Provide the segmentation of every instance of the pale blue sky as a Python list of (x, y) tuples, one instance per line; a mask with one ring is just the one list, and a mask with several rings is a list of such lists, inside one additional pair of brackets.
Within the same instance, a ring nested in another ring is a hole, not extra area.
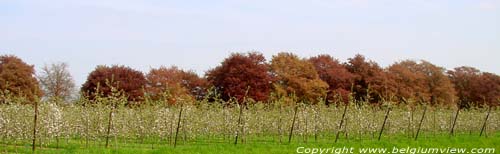
[(0, 0), (0, 54), (15, 54), (38, 69), (46, 63), (63, 61), (69, 63), (71, 72), (77, 84), (82, 84), (90, 71), (100, 64), (122, 64), (146, 72), (152, 67), (176, 65), (182, 68), (194, 70), (200, 74), (217, 65), (232, 52), (261, 51), (269, 61), (272, 55), (282, 51), (293, 52), (304, 57), (312, 56), (323, 53), (330, 54), (343, 61), (357, 53), (362, 54), (384, 66), (403, 59), (424, 59), (449, 69), (464, 65), (473, 66), (483, 71), (500, 74), (500, 21), (500, 1), (488, 0), (448, 0), (444, 1), (426, 0), (405, 0), (383, 1), (355, 0), (280, 0), (276, 1), (266, 0), (221, 1), (191, 0), (170, 1), (162, 0), (107, 0)]

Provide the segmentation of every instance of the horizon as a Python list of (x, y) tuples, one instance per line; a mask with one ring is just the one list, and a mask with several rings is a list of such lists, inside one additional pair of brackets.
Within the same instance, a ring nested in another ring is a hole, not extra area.
[(84, 83), (88, 75), (98, 65), (124, 65), (146, 73), (151, 68), (174, 65), (186, 70), (193, 70), (200, 76), (206, 71), (219, 65), (230, 53), (256, 51), (263, 53), (268, 61), (278, 52), (290, 52), (304, 58), (326, 53), (343, 62), (358, 53), (376, 62), (383, 68), (395, 62), (407, 59), (418, 60), (425, 60), (449, 70), (461, 66), (472, 66), (484, 72), (500, 74), (498, 59), (500, 55), (500, 35), (498, 18), (500, 14), (498, 1), (444, 1), (440, 2), (408, 1), (391, 2), (387, 1), (313, 1), (309, 2), (291, 1), (216, 1), (212, 3), (193, 1), (174, 2), (170, 1), (99, 1), (95, 0), (71, 2), (57, 0), (53, 1), (32, 1), (23, 0), (4, 2), (0, 7), (0, 36), (0, 55), (11, 54), (19, 57), (39, 71), (43, 65), (55, 62), (66, 62), (77, 86)]

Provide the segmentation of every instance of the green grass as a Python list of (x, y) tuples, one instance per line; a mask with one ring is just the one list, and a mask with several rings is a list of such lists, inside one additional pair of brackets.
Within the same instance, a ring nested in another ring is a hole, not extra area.
[[(206, 141), (201, 140), (186, 142), (180, 142), (175, 149), (172, 145), (162, 144), (148, 140), (142, 143), (121, 142), (113, 141), (109, 149), (103, 146), (104, 142), (93, 142), (85, 148), (85, 141), (77, 140), (63, 141), (59, 147), (53, 144), (37, 149), (37, 153), (52, 153), (56, 154), (65, 153), (78, 153), (85, 154), (89, 153), (110, 154), (124, 154), (128, 153), (139, 154), (161, 154), (168, 153), (199, 154), (239, 154), (262, 153), (274, 153), (283, 154), (296, 153), (298, 147), (314, 148), (349, 147), (355, 148), (353, 153), (357, 153), (362, 148), (387, 148), (389, 152), (393, 150), (393, 147), (404, 148), (408, 147), (413, 148), (449, 148), (495, 148), (495, 150), (500, 150), (500, 133), (486, 137), (480, 137), (476, 135), (464, 134), (457, 135), (452, 137), (446, 134), (436, 135), (438, 136), (429, 135), (425, 135), (417, 141), (404, 135), (390, 136), (386, 136), (380, 141), (371, 138), (367, 139), (352, 139), (348, 140), (341, 138), (338, 143), (334, 143), (334, 138), (330, 137), (315, 141), (312, 137), (306, 143), (298, 137), (289, 145), (284, 136), (282, 144), (269, 137), (252, 137), (245, 143), (236, 145), (232, 144), (230, 140)], [(5, 143), (0, 145), (0, 153), (31, 153), (31, 145), (27, 143), (23, 144), (11, 144)]]

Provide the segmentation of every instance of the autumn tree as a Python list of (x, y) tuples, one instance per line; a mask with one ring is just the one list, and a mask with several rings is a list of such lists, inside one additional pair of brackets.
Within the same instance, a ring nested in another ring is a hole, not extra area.
[(499, 106), (500, 104), (500, 76), (492, 73), (484, 72), (483, 72), (479, 80), (479, 88), (480, 86), (478, 93), (480, 98), (489, 105), (495, 106)]
[(463, 67), (458, 67), (451, 70), (447, 71), (448, 76), (453, 83), (456, 91), (459, 102), (462, 107), (470, 107), (470, 105), (476, 106), (489, 105), (498, 105), (498, 97), (500, 97), (500, 76), (490, 73), (483, 73), (479, 70), (473, 67), (461, 66)]
[(69, 71), (68, 72), (68, 67), (67, 63), (54, 63), (50, 65), (45, 65), (42, 69), (40, 74), (38, 77), (42, 88), (44, 92), (45, 97), (61, 99), (67, 101), (71, 98), (71, 96), (74, 92), (75, 85), (72, 77)]
[(123, 66), (114, 65), (110, 67), (103, 65), (99, 65), (88, 75), (87, 80), (83, 85), (81, 89), (82, 92), (91, 99), (94, 99), (96, 95), (109, 96), (112, 94), (112, 88), (115, 88), (126, 96), (129, 101), (139, 101), (143, 100), (144, 93), (143, 89), (146, 83), (146, 80), (142, 72), (133, 69), (129, 67)]
[(362, 55), (356, 54), (354, 58), (349, 58), (347, 63), (344, 64), (348, 71), (354, 74), (354, 84), (353, 89), (354, 95), (356, 100), (362, 100), (373, 103), (379, 103), (384, 98), (388, 99), (393, 96), (389, 95), (392, 94), (389, 89), (393, 81), (389, 78), (387, 73), (375, 62), (367, 59)]
[(387, 68), (388, 73), (389, 77), (396, 83), (389, 86), (395, 89), (394, 94), (398, 99), (398, 101), (404, 102), (411, 99), (415, 101), (420, 101), (429, 97), (428, 94), (429, 94), (426, 82), (426, 77), (424, 73), (419, 70), (419, 64), (412, 60), (406, 60), (394, 63)]
[(309, 58), (309, 62), (310, 62), (314, 65), (315, 69), (318, 74), (320, 79), (327, 83), (329, 87), (327, 95), (327, 98), (330, 102), (338, 100), (342, 100), (347, 103), (349, 99), (350, 89), (354, 81), (354, 75), (347, 70), (340, 62), (329, 55), (319, 55), (318, 56)]
[(208, 83), (206, 79), (206, 78), (201, 77), (193, 71), (182, 71), (182, 85), (189, 90), (189, 92), (194, 98), (198, 100), (203, 99), (206, 94)]
[(287, 53), (283, 52), (273, 56), (271, 63), (271, 70), (273, 74), (276, 78), (276, 82), (274, 84), (275, 92), (280, 96), (286, 96), (293, 95), (297, 97), (301, 101), (312, 103), (315, 103), (317, 99), (325, 97), (328, 89), (328, 84), (321, 80), (318, 74), (315, 69), (314, 65), (306, 59), (302, 59), (291, 53)]
[(157, 69), (151, 69), (146, 76), (147, 82), (147, 94), (154, 100), (167, 99), (168, 103), (175, 104), (178, 98), (189, 99), (196, 98), (198, 99), (203, 96), (204, 91), (206, 82), (195, 73), (191, 71), (185, 71), (173, 66), (168, 68), (163, 66)]
[(11, 55), (2, 55), (0, 58), (0, 94), (2, 94), (2, 98), (0, 98), (0, 101), (5, 103), (3, 96), (10, 95), (16, 97), (24, 97), (31, 101), (36, 101), (36, 98), (40, 97), (43, 94), (39, 88), (38, 82), (35, 77), (34, 72), (35, 74), (34, 66), (28, 64), (24, 62), (19, 58), (15, 56)]
[(423, 60), (418, 64), (416, 72), (417, 71), (421, 73), (425, 76), (425, 85), (427, 89), (428, 95), (429, 96), (427, 100), (432, 104), (438, 104), (455, 105), (456, 98), (455, 94), (456, 94), (453, 84), (450, 80), (445, 74), (445, 68), (437, 66), (429, 62)]
[(247, 53), (234, 53), (224, 60), (220, 65), (213, 69), (209, 70), (206, 74), (207, 79), (212, 86), (218, 91), (220, 91), (222, 95), (222, 99), (226, 100), (226, 101), (233, 97), (241, 102), (245, 96), (256, 101), (266, 101), (269, 97), (271, 85), (271, 77), (268, 71), (268, 65), (263, 55), (257, 52), (249, 52)]

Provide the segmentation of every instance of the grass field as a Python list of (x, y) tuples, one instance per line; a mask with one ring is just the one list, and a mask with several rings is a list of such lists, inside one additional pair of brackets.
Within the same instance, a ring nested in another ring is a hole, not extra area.
[[(295, 140), (291, 143), (285, 142), (279, 143), (268, 137), (252, 137), (251, 141), (237, 145), (227, 142), (220, 142), (219, 140), (182, 142), (174, 148), (173, 145), (165, 144), (159, 144), (156, 142), (143, 141), (143, 143), (128, 143), (113, 141), (109, 148), (104, 148), (104, 143), (94, 142), (86, 146), (82, 140), (72, 140), (61, 142), (60, 145), (51, 144), (37, 149), (37, 153), (52, 153), (56, 154), (65, 153), (79, 153), (83, 154), (92, 153), (100, 154), (105, 153), (132, 153), (136, 154), (147, 153), (173, 153), (196, 154), (222, 154), (279, 153), (285, 154), (303, 152), (308, 148), (341, 148), (336, 151), (332, 149), (329, 153), (343, 152), (340, 150), (344, 147), (349, 149), (354, 148), (352, 153), (363, 153), (362, 150), (366, 148), (387, 148), (387, 153), (392, 153), (395, 147), (399, 149), (408, 147), (413, 148), (438, 148), (440, 149), (465, 148), (469, 154), (474, 147), (477, 150), (483, 150), (483, 153), (499, 153), (496, 150), (500, 149), (500, 132), (487, 137), (467, 134), (459, 134), (452, 136), (446, 134), (432, 135), (430, 134), (424, 135), (416, 141), (404, 135), (399, 135), (385, 136), (379, 141), (376, 139), (352, 139), (348, 140), (341, 138), (338, 143), (334, 143), (334, 139), (325, 139), (315, 141), (313, 137), (306, 143), (302, 140)], [(0, 147), (2, 153), (31, 153), (31, 144), (19, 145), (4, 143)], [(381, 151), (373, 152), (370, 153), (382, 153)], [(348, 153), (350, 151), (343, 151)]]

